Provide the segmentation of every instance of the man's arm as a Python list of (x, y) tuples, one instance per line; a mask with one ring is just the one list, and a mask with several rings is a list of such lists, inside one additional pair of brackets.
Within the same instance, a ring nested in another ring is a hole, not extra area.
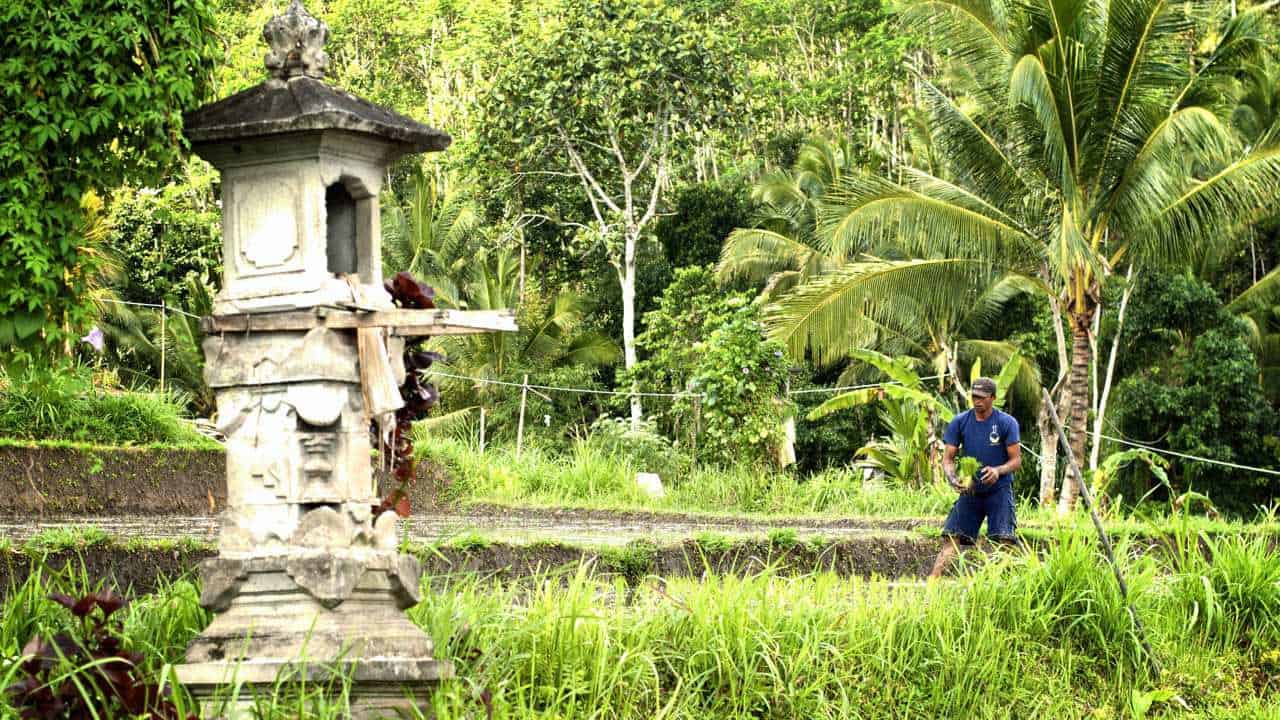
[(955, 458), (958, 451), (958, 446), (946, 443), (942, 463), (944, 474), (949, 483), (954, 486), (958, 484), (956, 476)]
[(982, 481), (986, 484), (993, 484), (1002, 476), (1014, 472), (1020, 468), (1021, 464), (1021, 456), (1020, 443), (1015, 443), (1005, 447), (1009, 458), (1005, 463), (998, 466), (984, 468), (982, 474)]

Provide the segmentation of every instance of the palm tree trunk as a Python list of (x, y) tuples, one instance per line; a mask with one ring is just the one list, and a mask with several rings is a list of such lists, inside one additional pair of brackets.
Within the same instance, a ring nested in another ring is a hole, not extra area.
[[(1075, 458), (1077, 467), (1081, 467), (1085, 457), (1087, 417), (1089, 408), (1089, 372), (1091, 357), (1089, 331), (1095, 309), (1091, 306), (1082, 313), (1073, 312), (1068, 315), (1073, 337), (1070, 374), (1068, 381), (1068, 387), (1071, 394), (1069, 427), (1068, 431), (1070, 438), (1072, 454)], [(1069, 513), (1074, 507), (1077, 494), (1077, 485), (1069, 478), (1064, 483), (1059, 502), (1059, 514)]]

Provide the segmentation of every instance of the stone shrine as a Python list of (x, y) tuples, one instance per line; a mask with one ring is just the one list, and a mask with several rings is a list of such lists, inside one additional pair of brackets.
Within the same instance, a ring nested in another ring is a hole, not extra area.
[(397, 309), (382, 284), (378, 195), (389, 164), (405, 154), (444, 150), (450, 136), (325, 84), (327, 27), (294, 2), (265, 26), (267, 81), (192, 112), (185, 117), (185, 132), (194, 150), (222, 173), (224, 276), (205, 328), (206, 380), (216, 394), (218, 427), (227, 439), (227, 508), (222, 512), (218, 556), (202, 564), (202, 604), (216, 614), (212, 624), (192, 643), (177, 675), (209, 716), (238, 717), (257, 693), (291, 680), (324, 681), (338, 674), (350, 677), (354, 717), (383, 717), (425, 700), (435, 682), (452, 674), (450, 664), (433, 659), (432, 641), (403, 614), (419, 597), (420, 563), (398, 552), (397, 514), (374, 511), (380, 499), (372, 475), (371, 423), (384, 432), (400, 401), (405, 336), (515, 330), (511, 313)]

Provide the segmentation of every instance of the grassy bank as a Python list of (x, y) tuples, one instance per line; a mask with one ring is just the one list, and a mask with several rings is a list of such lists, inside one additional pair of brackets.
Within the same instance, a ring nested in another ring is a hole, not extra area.
[[(460, 678), (445, 685), (435, 699), (436, 718), (484, 718), (486, 696), (497, 718), (768, 718), (1031, 717), (1094, 718), (1167, 717), (1274, 718), (1280, 708), (1280, 557), (1265, 537), (1206, 539), (1210, 563), (1189, 534), (1171, 557), (1122, 552), (1137, 605), (1165, 671), (1158, 680), (1150, 675), (1115, 584), (1090, 542), (1066, 535), (1041, 557), (1004, 554), (956, 580), (931, 586), (892, 585), (820, 574), (786, 578), (768, 570), (751, 576), (641, 582), (635, 590), (623, 579), (592, 576), (585, 568), (501, 585), (469, 574), (426, 594), (409, 615), (435, 638), (438, 656), (454, 661)], [(148, 671), (163, 674), (209, 617), (196, 606), (196, 587), (179, 580), (125, 608), (125, 642), (145, 655)], [(50, 634), (71, 625), (67, 612), (46, 598), (54, 590), (78, 596), (92, 584), (73, 569), (34, 576), (10, 593), (0, 613), (0, 675), (7, 686), (16, 674), (13, 659), (33, 633)], [(342, 705), (283, 692), (263, 703), (264, 718), (341, 718)]]
[(634, 482), (638, 468), (630, 458), (601, 450), (586, 442), (577, 443), (567, 456), (528, 446), (519, 456), (509, 446), (490, 447), (483, 453), (469, 443), (423, 435), (415, 440), (419, 455), (445, 466), (453, 483), (441, 493), (444, 499), (461, 502), (486, 502), (521, 505), (771, 515), (835, 515), (915, 517), (945, 514), (954, 499), (954, 492), (941, 487), (915, 490), (864, 482), (849, 469), (831, 469), (802, 481), (787, 473), (767, 472), (747, 467), (719, 468), (642, 468), (660, 473), (666, 493), (662, 498), (650, 498)]
[[(894, 519), (923, 518), (934, 520), (939, 528), (956, 497), (954, 490), (941, 485), (915, 489), (868, 482), (851, 469), (833, 468), (803, 479), (787, 473), (740, 467), (660, 470), (666, 494), (657, 498), (646, 496), (634, 481), (638, 469), (628, 456), (612, 454), (580, 441), (567, 456), (528, 446), (519, 456), (508, 446), (489, 447), (483, 454), (472, 444), (423, 434), (415, 439), (419, 455), (443, 466), (449, 485), (438, 490), (438, 497), (447, 502), (612, 510), (670, 512), (777, 519), (788, 516)], [(1171, 519), (1169, 507), (1150, 503), (1134, 514), (1118, 507), (1102, 508), (1102, 514), (1113, 533), (1150, 536), (1167, 534), (1176, 518), (1178, 526), (1209, 534), (1280, 534), (1277, 511), (1261, 509), (1249, 523), (1176, 512)], [(1054, 508), (1042, 509), (1023, 499), (1016, 510), (1022, 532), (1039, 538), (1066, 528), (1092, 534), (1092, 523), (1083, 511), (1061, 518)]]

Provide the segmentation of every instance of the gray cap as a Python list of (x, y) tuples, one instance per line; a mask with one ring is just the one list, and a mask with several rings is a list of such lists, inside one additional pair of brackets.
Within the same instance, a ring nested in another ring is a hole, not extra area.
[(971, 392), (988, 396), (994, 396), (997, 391), (997, 386), (994, 380), (986, 377), (980, 377), (973, 382), (971, 388)]

